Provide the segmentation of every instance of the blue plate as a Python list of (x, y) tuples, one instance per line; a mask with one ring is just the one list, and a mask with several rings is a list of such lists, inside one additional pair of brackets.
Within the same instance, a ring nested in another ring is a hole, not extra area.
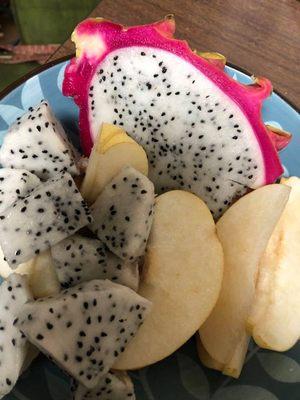
[[(283, 354), (259, 349), (255, 344), (251, 343), (241, 377), (237, 380), (226, 377), (217, 372), (205, 368), (199, 363), (196, 352), (193, 338), (174, 354), (156, 365), (132, 373), (138, 400), (265, 400), (300, 400), (300, 343), (291, 350)], [(61, 88), (66, 61), (51, 66), (22, 83), (0, 100), (0, 144), (8, 127), (19, 116), (23, 114), (29, 107), (34, 105), (44, 98), (48, 100), (57, 115), (74, 141), (78, 144), (78, 111), (72, 99), (65, 98), (62, 94)], [(33, 363), (29, 370), (25, 372), (14, 389), (5, 399), (10, 400), (66, 400), (70, 398), (68, 378), (54, 365), (43, 357), (39, 356)], [(294, 133), (292, 143), (281, 153), (286, 175), (300, 175), (300, 116), (298, 112), (278, 95), (274, 94), (264, 103), (263, 112), (264, 121)], [(249, 83), (250, 79), (247, 75), (231, 67), (227, 67), (226, 72), (242, 83)]]

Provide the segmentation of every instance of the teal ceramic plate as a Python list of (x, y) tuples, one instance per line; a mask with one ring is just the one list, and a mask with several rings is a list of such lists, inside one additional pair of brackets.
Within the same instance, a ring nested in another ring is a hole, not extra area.
[[(288, 352), (281, 354), (258, 349), (256, 345), (251, 344), (246, 359), (246, 363), (240, 378), (236, 380), (223, 376), (219, 373), (207, 369), (200, 365), (196, 355), (194, 339), (192, 339), (174, 354), (156, 365), (132, 373), (138, 400), (277, 400), (300, 400), (300, 343)], [(20, 84), (3, 97), (0, 101), (0, 143), (2, 141), (8, 126), (31, 106), (35, 105), (42, 99), (48, 99), (57, 116), (62, 122), (75, 143), (78, 143), (78, 129), (77, 124), (78, 112), (73, 100), (63, 97), (61, 90), (62, 82), (66, 61), (53, 65)], [(69, 383), (68, 378), (43, 356), (39, 356), (21, 378), (11, 394), (5, 397), (6, 400), (70, 400)], [(273, 94), (264, 104), (263, 115), (265, 122), (282, 128), (294, 134), (292, 141), (288, 148), (281, 153), (286, 175), (300, 175), (300, 116), (297, 111), (277, 94)], [(233, 68), (227, 67), (227, 72), (237, 80), (246, 83), (250, 83), (250, 78), (245, 74)]]

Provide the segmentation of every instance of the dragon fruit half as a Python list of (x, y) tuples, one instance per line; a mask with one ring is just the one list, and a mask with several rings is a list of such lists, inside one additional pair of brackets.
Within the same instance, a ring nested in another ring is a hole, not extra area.
[(77, 26), (72, 37), (76, 45), (76, 58), (72, 59), (66, 70), (63, 85), (63, 94), (73, 97), (80, 110), (81, 139), (84, 152), (88, 155), (103, 122), (120, 125), (146, 149), (149, 161), (149, 177), (155, 184), (157, 193), (178, 188), (194, 192), (206, 201), (215, 217), (219, 216), (234, 199), (243, 194), (250, 188), (255, 188), (275, 181), (282, 173), (282, 167), (278, 157), (276, 144), (281, 148), (290, 140), (287, 136), (278, 141), (276, 132), (269, 130), (261, 120), (262, 102), (272, 91), (271, 83), (266, 78), (258, 78), (249, 86), (243, 85), (230, 78), (223, 70), (223, 66), (192, 51), (186, 42), (174, 39), (175, 23), (171, 15), (164, 20), (150, 25), (125, 27), (100, 18), (85, 20)]

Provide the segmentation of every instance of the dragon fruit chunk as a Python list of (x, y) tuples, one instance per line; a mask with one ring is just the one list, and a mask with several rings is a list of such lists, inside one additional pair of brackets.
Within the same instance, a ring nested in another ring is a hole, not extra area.
[(67, 288), (78, 284), (82, 282), (89, 281), (95, 279), (108, 279), (114, 282), (131, 288), (136, 291), (138, 287), (139, 279), (138, 263), (129, 263), (122, 260), (109, 251), (103, 243), (99, 239), (90, 238), (75, 234), (52, 247), (51, 250), (54, 265), (58, 279), (62, 287)]
[[(2, 212), (10, 206), (16, 201), (23, 198), (27, 195), (40, 184), (40, 179), (28, 171), (21, 169), (20, 170), (7, 168), (0, 168), (0, 213)], [(0, 276), (6, 278), (13, 272), (8, 263), (4, 259), (3, 253), (0, 247)], [(23, 274), (31, 271), (32, 267), (32, 261), (27, 263), (23, 264), (18, 267), (18, 272)]]
[(26, 277), (18, 274), (12, 274), (8, 279), (1, 284), (0, 289), (1, 304), (0, 305), (0, 399), (12, 390), (22, 370), (28, 349), (28, 344), (26, 338), (15, 325), (17, 313), (22, 312), (23, 305), (28, 301), (33, 300)]
[(41, 299), (26, 304), (19, 316), (18, 326), (28, 339), (32, 343), (48, 356), (70, 375), (86, 387), (91, 389), (97, 385), (101, 377), (107, 373), (120, 353), (124, 351), (126, 345), (135, 334), (142, 323), (150, 307), (150, 302), (128, 288), (111, 282), (107, 280), (94, 280), (66, 290), (55, 296)]
[(27, 195), (40, 184), (39, 178), (30, 172), (23, 169), (19, 169), (1, 168), (0, 171), (0, 213), (10, 206), (16, 201), (23, 198)]
[(216, 218), (223, 213), (233, 200), (242, 195), (250, 188), (255, 188), (273, 182), (281, 175), (283, 170), (276, 150), (261, 119), (262, 102), (272, 91), (271, 83), (266, 78), (256, 78), (252, 85), (243, 85), (232, 79), (219, 67), (192, 51), (185, 42), (173, 38), (175, 23), (171, 16), (164, 20), (150, 25), (125, 27), (103, 19), (87, 19), (77, 26), (72, 36), (77, 48), (76, 55), (66, 68), (62, 92), (67, 96), (72, 96), (79, 107), (82, 148), (88, 154), (103, 122), (121, 125), (145, 150), (149, 160), (149, 178), (153, 182), (158, 193), (177, 188), (190, 191), (201, 197), (207, 204)]
[(66, 173), (62, 173), (40, 185), (25, 198), (16, 202), (10, 207), (0, 214), (0, 244), (6, 260), (14, 270), (19, 264), (29, 260), (36, 255), (76, 232), (78, 230), (92, 221), (89, 210), (82, 198), (70, 174)]
[(78, 175), (79, 171), (76, 165), (77, 153), (69, 141), (59, 121), (57, 120), (46, 101), (43, 101), (34, 108), (31, 108), (10, 127), (4, 139), (0, 152), (0, 162), (3, 167), (24, 169), (28, 170), (42, 179), (46, 180), (60, 172), (66, 171), (73, 175)]
[(131, 400), (135, 400), (135, 397), (133, 384), (129, 376), (126, 372), (116, 371), (111, 371), (102, 378), (94, 389), (88, 389), (74, 381), (72, 382), (71, 391), (73, 394), (73, 400), (122, 400), (126, 399)]
[(132, 261), (144, 254), (147, 241), (150, 231), (153, 218), (154, 196), (154, 187), (147, 177), (131, 167), (125, 167), (120, 172), (103, 190), (91, 208), (94, 221), (89, 227), (106, 245), (109, 249), (119, 257), (123, 259)]

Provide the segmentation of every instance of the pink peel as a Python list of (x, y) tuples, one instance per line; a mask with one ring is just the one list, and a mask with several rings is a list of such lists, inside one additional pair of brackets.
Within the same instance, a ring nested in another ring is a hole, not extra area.
[(265, 167), (264, 175), (261, 184), (273, 183), (283, 171), (277, 152), (269, 133), (261, 118), (262, 101), (271, 94), (272, 88), (270, 81), (264, 78), (257, 78), (252, 85), (244, 85), (237, 82), (222, 71), (219, 66), (212, 63), (193, 52), (185, 41), (174, 39), (173, 34), (175, 30), (175, 20), (168, 16), (165, 20), (152, 24), (140, 26), (126, 27), (104, 20), (87, 19), (79, 24), (75, 30), (74, 38), (77, 46), (84, 35), (96, 36), (104, 45), (99, 52), (95, 52), (91, 55), (84, 51), (79, 57), (72, 59), (66, 69), (63, 85), (63, 91), (64, 95), (73, 97), (80, 110), (80, 125), (83, 151), (87, 155), (89, 154), (93, 143), (89, 120), (88, 93), (91, 81), (97, 68), (107, 55), (114, 50), (134, 46), (140, 46), (153, 47), (171, 52), (194, 66), (226, 94), (233, 99), (250, 124), (255, 134), (261, 150)]

